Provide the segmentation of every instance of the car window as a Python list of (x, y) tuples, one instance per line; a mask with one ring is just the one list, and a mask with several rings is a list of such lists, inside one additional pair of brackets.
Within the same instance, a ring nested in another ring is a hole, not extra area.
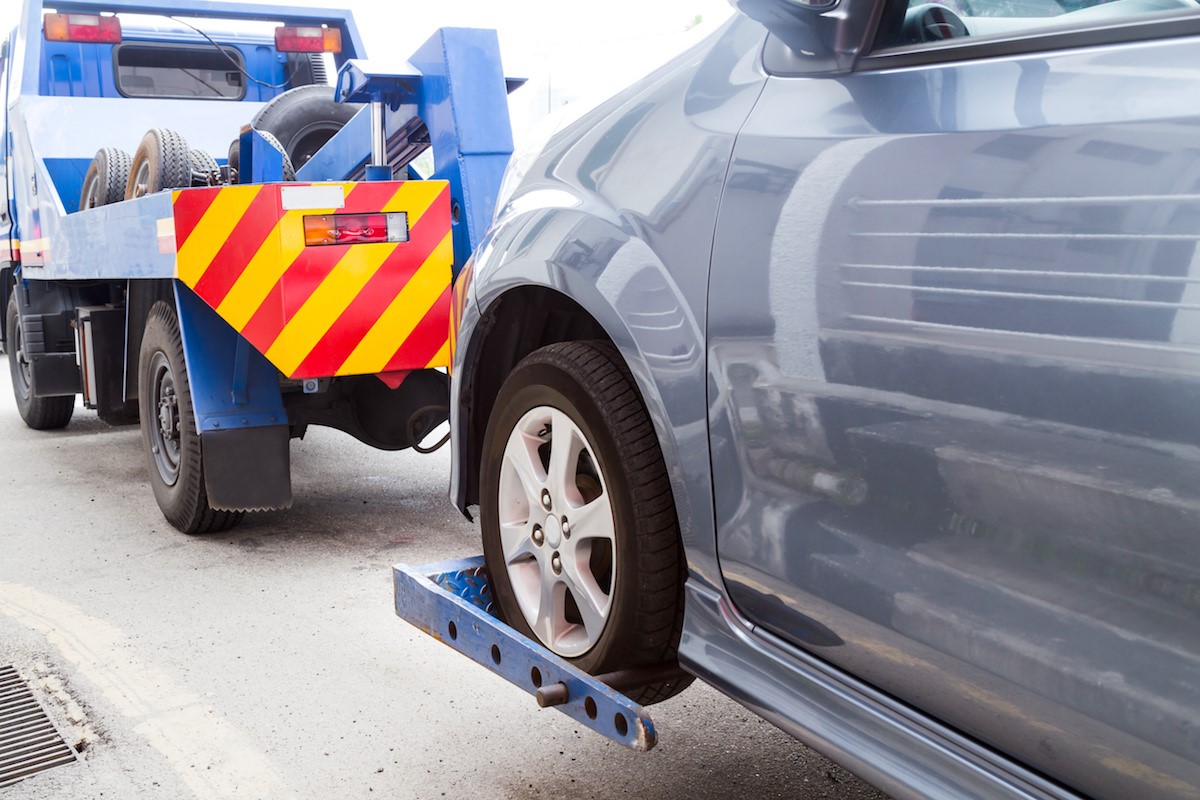
[(1195, 0), (935, 0), (896, 0), (884, 15), (875, 49), (940, 44), (966, 37), (1010, 38), (1014, 35), (1119, 24), (1142, 19), (1200, 11), (1200, 4)]

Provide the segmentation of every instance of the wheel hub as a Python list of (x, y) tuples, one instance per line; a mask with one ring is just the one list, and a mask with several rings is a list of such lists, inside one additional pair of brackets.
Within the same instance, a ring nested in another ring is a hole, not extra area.
[(155, 415), (150, 426), (150, 450), (160, 476), (166, 485), (172, 486), (178, 481), (181, 458), (181, 425), (179, 399), (174, 380), (174, 373), (165, 354), (159, 351), (152, 359), (150, 372), (155, 402)]
[(164, 438), (172, 440), (178, 440), (178, 401), (172, 388), (164, 387), (163, 396), (159, 401), (159, 419), (160, 431)]
[(545, 544), (552, 549), (557, 550), (561, 545), (563, 540), (561, 523), (556, 516), (550, 515), (546, 519), (542, 527), (544, 532), (545, 540)]

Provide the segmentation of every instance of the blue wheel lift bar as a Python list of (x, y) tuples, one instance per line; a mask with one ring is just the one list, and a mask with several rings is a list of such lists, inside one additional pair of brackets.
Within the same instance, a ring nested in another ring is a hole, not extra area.
[(399, 617), (536, 697), (540, 707), (554, 707), (593, 730), (635, 751), (648, 751), (656, 745), (657, 737), (653, 722), (646, 709), (621, 692), (684, 676), (676, 665), (641, 669), (592, 677), (510, 627), (495, 615), (488, 576), (482, 556), (416, 567), (401, 564), (393, 567), (395, 608)]
[[(455, 276), (490, 226), (496, 198), (513, 146), (506, 95), (524, 81), (504, 78), (497, 35), (491, 30), (448, 28), (438, 30), (408, 62), (386, 65), (371, 61), (349, 60), (339, 72), (335, 98), (342, 102), (378, 103), (382, 111), (387, 163), (393, 169), (402, 169), (427, 146), (423, 141), (413, 141), (425, 125), (433, 151), (435, 167), (433, 177), (451, 183)], [(369, 113), (359, 113), (297, 173), (300, 181), (345, 180), (365, 173), (375, 130)]]

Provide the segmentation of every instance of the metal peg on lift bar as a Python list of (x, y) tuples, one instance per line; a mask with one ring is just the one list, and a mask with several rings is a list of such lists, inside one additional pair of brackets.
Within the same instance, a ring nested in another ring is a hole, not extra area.
[[(682, 678), (688, 674), (676, 664), (663, 664), (659, 666), (628, 669), (597, 675), (596, 679), (618, 692), (625, 693), (656, 683), (665, 682)], [(538, 705), (543, 708), (566, 704), (570, 699), (568, 687), (562, 681), (538, 688), (535, 694)]]

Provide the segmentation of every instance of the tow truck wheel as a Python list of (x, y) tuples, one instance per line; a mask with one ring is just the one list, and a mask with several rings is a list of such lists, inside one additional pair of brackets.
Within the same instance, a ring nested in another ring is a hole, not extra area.
[[(507, 623), (593, 675), (674, 661), (681, 631), (685, 566), (670, 483), (654, 429), (630, 373), (613, 345), (600, 342), (570, 342), (543, 347), (519, 363), (501, 388), (485, 436), (481, 468), (481, 519), (485, 556), (496, 600)], [(681, 691), (691, 681), (674, 679), (629, 694), (643, 704), (661, 701)]]
[(97, 152), (90, 165), (85, 177), (79, 205), (80, 211), (117, 202), (124, 198), (131, 168), (131, 158), (129, 154), (116, 148), (102, 148)]
[(200, 437), (195, 422), (181, 336), (175, 309), (161, 300), (151, 308), (143, 337), (139, 358), (138, 379), (140, 426), (147, 459), (149, 477), (157, 503), (168, 521), (181, 532), (192, 534), (219, 532), (231, 528), (241, 520), (243, 513), (216, 510), (209, 505), (205, 483)]
[(60, 429), (68, 425), (72, 417), (75, 405), (75, 396), (37, 397), (32, 394), (32, 371), (24, 352), (19, 321), (19, 311), (15, 296), (10, 296), (6, 320), (7, 326), (6, 337), (11, 378), (17, 407), (22, 418), (29, 427), (38, 430)]
[(133, 199), (168, 189), (191, 187), (192, 169), (191, 151), (185, 139), (178, 133), (165, 129), (152, 129), (145, 134), (132, 159), (131, 168), (124, 195), (124, 199)]

